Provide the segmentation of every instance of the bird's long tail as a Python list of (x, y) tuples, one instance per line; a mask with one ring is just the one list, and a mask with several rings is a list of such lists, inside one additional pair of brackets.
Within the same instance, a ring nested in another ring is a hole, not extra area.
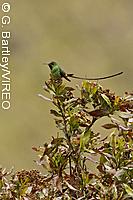
[(80, 77), (76, 76), (73, 74), (67, 74), (67, 76), (72, 78), (84, 80), (102, 80), (112, 78), (116, 76), (118, 76), (124, 73), (122, 72), (117, 73), (112, 75), (102, 77), (90, 78)]

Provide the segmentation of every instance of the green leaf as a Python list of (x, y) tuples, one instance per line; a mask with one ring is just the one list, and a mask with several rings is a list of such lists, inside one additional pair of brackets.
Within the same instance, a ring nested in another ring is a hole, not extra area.
[(85, 146), (88, 142), (90, 138), (91, 132), (90, 128), (89, 130), (84, 133), (83, 132), (80, 138), (80, 148), (83, 149), (84, 149)]
[(118, 196), (117, 192), (117, 188), (116, 185), (113, 185), (113, 189), (112, 187), (113, 191), (113, 200), (117, 200)]
[(133, 191), (131, 187), (124, 183), (123, 183), (125, 190), (130, 197), (133, 197)]
[(112, 150), (115, 151), (116, 147), (116, 140), (115, 129), (110, 135), (110, 145), (112, 146)]
[(47, 192), (48, 194), (47, 188), (46, 190), (44, 187), (43, 192), (37, 191), (39, 192), (36, 192), (38, 198), (41, 199), (45, 198), (45, 196), (48, 196)]
[(73, 131), (79, 128), (79, 120), (77, 116), (73, 116), (71, 117), (69, 122), (71, 131)]
[(119, 169), (121, 170), (117, 170), (114, 176), (119, 180), (121, 180), (121, 176), (125, 173), (125, 170), (123, 169)]
[(62, 84), (56, 87), (56, 95), (58, 96), (59, 95), (63, 95), (65, 91), (65, 86), (66, 85)]
[(124, 119), (128, 119), (133, 117), (133, 114), (132, 114), (128, 112), (121, 112), (120, 111), (119, 116)]
[(100, 166), (104, 166), (102, 165), (107, 162), (107, 160), (104, 155), (101, 155), (100, 158)]
[(109, 98), (104, 94), (101, 94), (101, 95), (104, 100), (108, 105), (109, 106), (111, 107), (111, 103)]

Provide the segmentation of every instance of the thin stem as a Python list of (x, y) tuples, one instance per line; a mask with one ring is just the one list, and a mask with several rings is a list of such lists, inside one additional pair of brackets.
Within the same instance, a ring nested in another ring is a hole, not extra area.
[[(64, 129), (65, 135), (67, 139), (69, 146), (69, 152), (70, 150), (70, 153), (73, 148), (70, 141), (70, 136), (68, 135), (67, 126), (65, 118), (66, 118), (65, 113), (65, 108), (61, 106), (60, 102), (61, 101), (57, 100), (58, 106), (60, 110), (62, 117), (64, 125)], [(71, 153), (69, 156), (69, 162), (70, 176), (72, 175), (72, 171), (71, 160)]]

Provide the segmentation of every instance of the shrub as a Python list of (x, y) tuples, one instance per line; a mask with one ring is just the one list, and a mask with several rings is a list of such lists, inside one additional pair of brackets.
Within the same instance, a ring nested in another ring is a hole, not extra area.
[[(56, 125), (59, 130), (56, 137), (52, 137), (51, 142), (47, 143), (40, 147), (33, 147), (33, 149), (39, 156), (39, 160), (35, 162), (45, 169), (43, 174), (36, 170), (28, 171), (24, 170), (14, 173), (6, 172), (1, 168), (0, 175), (0, 199), (35, 199), (57, 200), (61, 199), (80, 200), (129, 200), (133, 198), (133, 166), (132, 162), (133, 117), (133, 93), (125, 93), (124, 97), (120, 97), (111, 92), (107, 89), (104, 90), (98, 83), (85, 81), (82, 82), (82, 86), (75, 89), (64, 84), (62, 80), (56, 81), (51, 78), (45, 83), (44, 89), (50, 96), (49, 98), (40, 94), (39, 96), (48, 101), (55, 106), (49, 111), (53, 116)], [(108, 119), (108, 123), (104, 123), (101, 125), (104, 130), (100, 133), (94, 129), (96, 123), (103, 117)], [(75, 95), (76, 91), (79, 95)]]

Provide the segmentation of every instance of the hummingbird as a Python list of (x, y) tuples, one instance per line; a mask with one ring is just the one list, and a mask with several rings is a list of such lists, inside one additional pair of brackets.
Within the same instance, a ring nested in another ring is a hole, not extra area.
[(58, 62), (53, 61), (49, 63), (44, 63), (42, 64), (47, 64), (49, 67), (50, 68), (52, 77), (56, 80), (58, 80), (64, 78), (68, 81), (70, 82), (71, 81), (70, 78), (72, 78), (84, 80), (101, 80), (111, 78), (122, 74), (124, 72), (120, 72), (112, 75), (102, 77), (90, 78), (80, 77), (76, 76), (73, 74), (69, 74), (64, 71), (57, 63)]

